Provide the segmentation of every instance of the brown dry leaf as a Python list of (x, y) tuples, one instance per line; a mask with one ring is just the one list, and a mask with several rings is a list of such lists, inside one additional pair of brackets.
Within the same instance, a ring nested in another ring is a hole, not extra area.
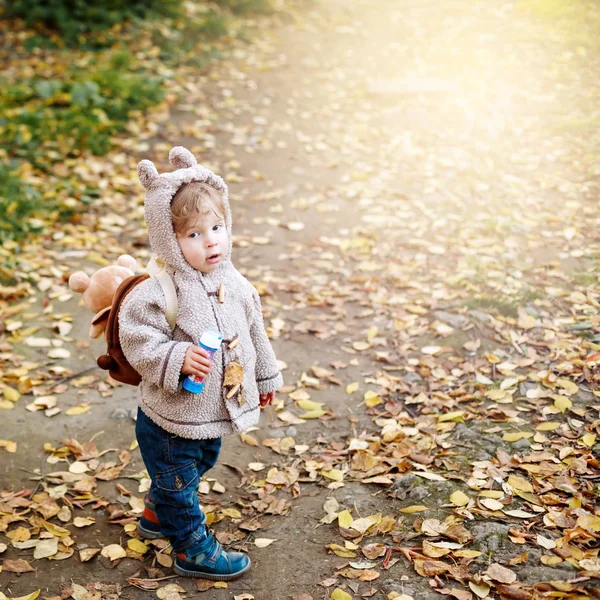
[(19, 573), (33, 572), (34, 570), (29, 564), (28, 562), (23, 559), (5, 559), (2, 563), (2, 569), (4, 572)]
[(90, 560), (99, 553), (101, 552), (101, 549), (97, 548), (86, 548), (79, 551), (79, 558), (81, 562), (86, 562)]
[(444, 573), (450, 569), (451, 566), (441, 561), (433, 560), (414, 559), (413, 563), (413, 567), (418, 574), (424, 577), (430, 577)]
[(208, 591), (208, 590), (213, 588), (216, 582), (210, 580), (202, 579), (198, 579), (196, 583), (196, 588), (198, 591), (203, 592)]
[(371, 560), (374, 560), (380, 557), (385, 555), (387, 548), (384, 544), (378, 543), (372, 543), (361, 547), (361, 551), (365, 556)]
[(501, 565), (497, 563), (492, 563), (483, 574), (487, 575), (491, 579), (498, 582), (503, 583), (509, 584), (515, 582), (517, 578), (516, 574), (512, 571)]
[(473, 600), (473, 594), (467, 590), (463, 590), (455, 588), (450, 588), (448, 594), (458, 600)]
[(244, 377), (243, 366), (236, 362), (231, 362), (227, 364), (224, 377), (223, 384), (224, 387), (232, 387), (243, 384)]
[(158, 589), (156, 592), (157, 597), (161, 600), (174, 600), (178, 598), (181, 598), (180, 594), (185, 594), (186, 590), (177, 584), (175, 583), (171, 583)]

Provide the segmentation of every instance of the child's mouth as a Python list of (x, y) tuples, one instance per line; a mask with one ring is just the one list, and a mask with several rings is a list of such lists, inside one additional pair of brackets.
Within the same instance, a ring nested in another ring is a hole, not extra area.
[(208, 263), (213, 264), (215, 264), (219, 262), (220, 260), (220, 254), (214, 254), (212, 255), (206, 259)]

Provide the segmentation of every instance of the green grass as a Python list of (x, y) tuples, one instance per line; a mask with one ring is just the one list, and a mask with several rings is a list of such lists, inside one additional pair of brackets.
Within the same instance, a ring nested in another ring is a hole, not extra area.
[(92, 64), (85, 68), (72, 67), (62, 78), (48, 79), (35, 78), (17, 83), (3, 82), (0, 86), (0, 146), (11, 156), (28, 160), (38, 168), (45, 169), (53, 162), (62, 160), (66, 157), (78, 156), (87, 151), (97, 155), (103, 155), (110, 149), (112, 136), (123, 130), (134, 112), (145, 110), (163, 99), (162, 82), (131, 70), (129, 56), (122, 51), (111, 55), (107, 65)]

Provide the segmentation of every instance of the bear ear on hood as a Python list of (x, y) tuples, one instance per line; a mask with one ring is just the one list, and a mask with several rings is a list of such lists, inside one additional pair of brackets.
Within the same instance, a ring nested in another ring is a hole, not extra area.
[(145, 160), (140, 161), (138, 165), (138, 176), (141, 182), (145, 188), (149, 188), (150, 186), (159, 176), (158, 172), (154, 164), (149, 160)]
[(197, 161), (193, 154), (187, 149), (181, 146), (176, 146), (178, 147), (173, 147), (169, 153), (169, 163), (179, 169), (193, 167), (197, 165)]

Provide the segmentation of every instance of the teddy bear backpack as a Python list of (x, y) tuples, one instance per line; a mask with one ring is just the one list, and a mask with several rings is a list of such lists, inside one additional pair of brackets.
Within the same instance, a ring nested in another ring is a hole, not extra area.
[[(96, 313), (91, 322), (90, 336), (94, 338), (99, 337), (104, 331), (107, 351), (98, 357), (97, 363), (100, 368), (108, 371), (110, 376), (117, 381), (136, 386), (141, 382), (141, 376), (127, 361), (120, 344), (118, 315), (123, 301), (133, 288), (150, 277), (155, 277), (161, 285), (167, 304), (166, 317), (172, 331), (174, 331), (178, 309), (177, 297), (173, 280), (165, 269), (160, 260), (152, 259), (147, 267), (147, 273), (135, 273), (135, 259), (120, 257), (116, 267), (106, 267), (96, 272), (91, 279), (81, 272), (73, 274), (69, 280), (69, 287), (74, 291), (83, 293), (84, 303), (93, 310), (100, 308)], [(110, 305), (102, 307), (102, 298), (109, 298)]]

